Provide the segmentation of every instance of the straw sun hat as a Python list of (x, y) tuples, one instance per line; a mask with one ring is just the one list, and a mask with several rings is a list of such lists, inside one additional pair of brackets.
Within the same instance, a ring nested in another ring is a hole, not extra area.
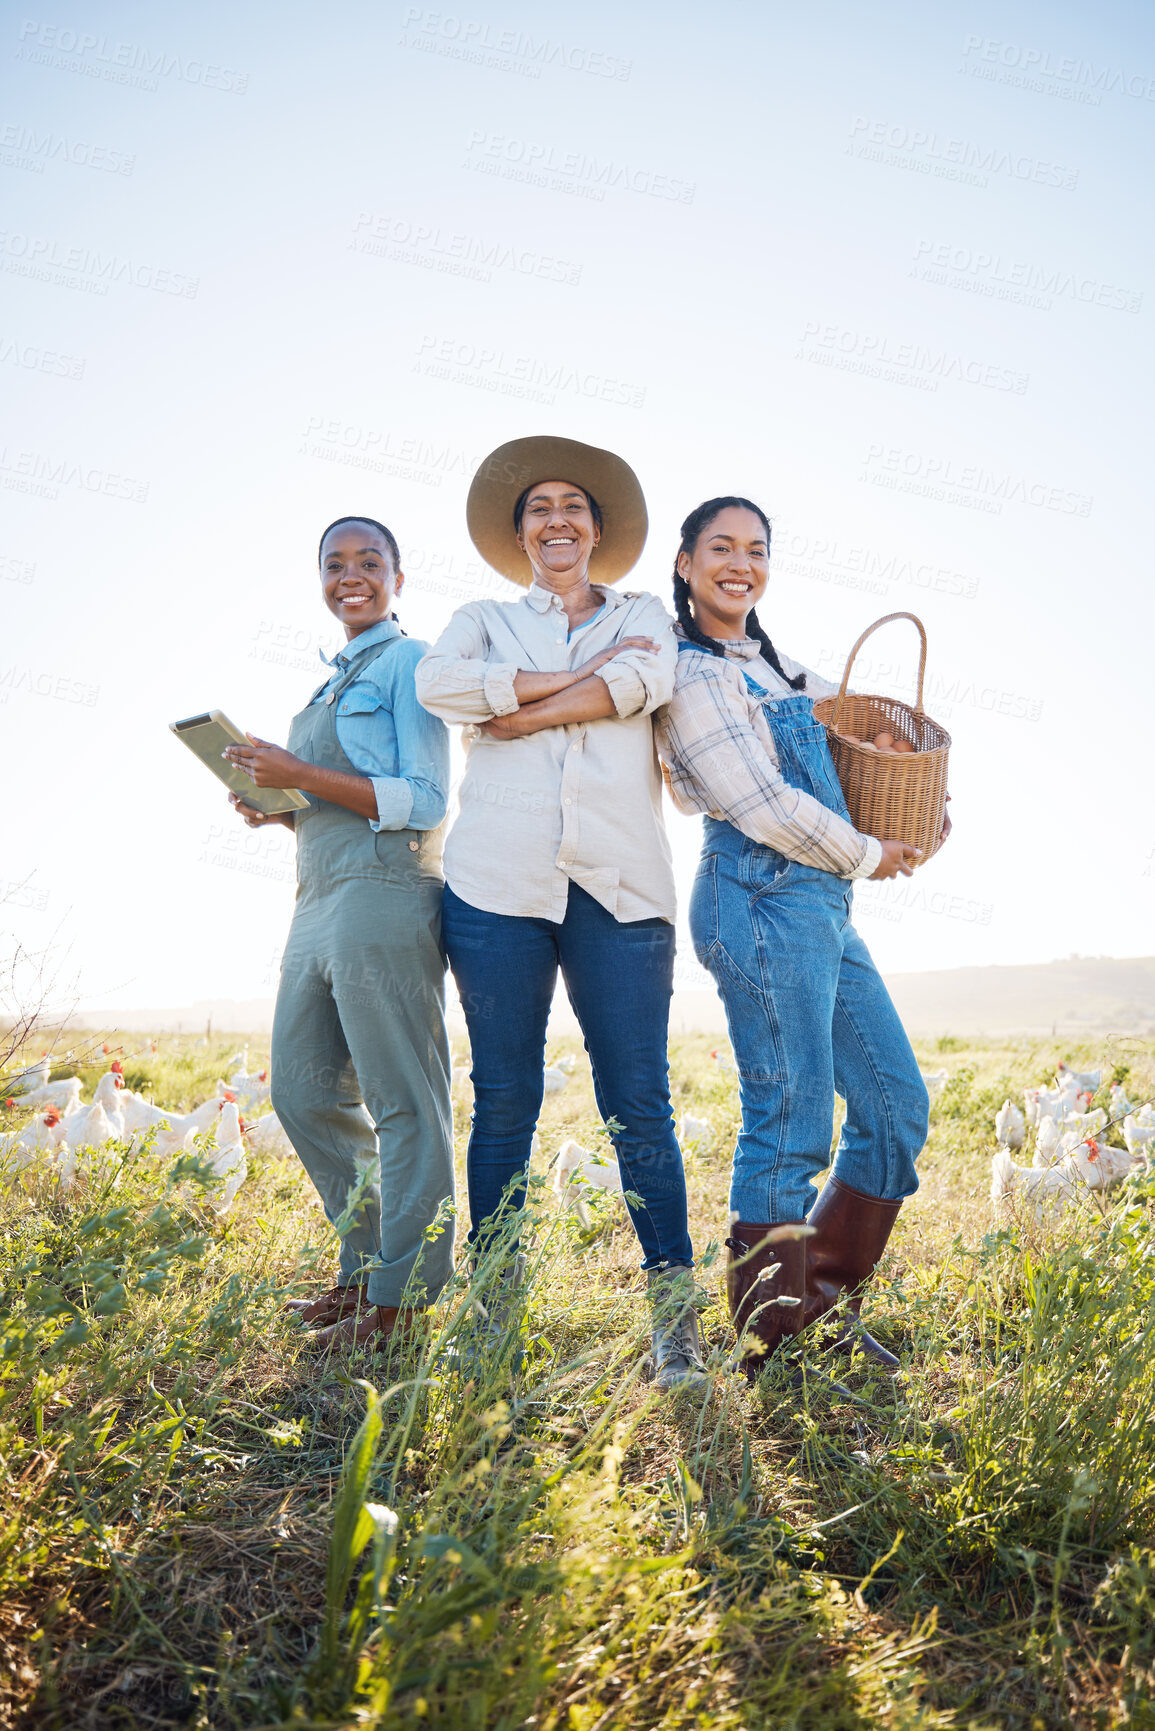
[(571, 482), (595, 498), (603, 514), (602, 537), (591, 558), (590, 575), (593, 583), (614, 583), (636, 565), (645, 544), (648, 522), (643, 492), (633, 469), (614, 453), (565, 438), (545, 435), (519, 438), (499, 446), (482, 462), (471, 483), (466, 508), (468, 531), (477, 550), (492, 568), (526, 588), (533, 582), (532, 566), (518, 543), (513, 519), (515, 502), (529, 486), (549, 480)]

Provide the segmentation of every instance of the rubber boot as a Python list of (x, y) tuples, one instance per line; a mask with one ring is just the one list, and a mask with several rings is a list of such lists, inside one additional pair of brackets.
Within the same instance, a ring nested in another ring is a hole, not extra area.
[(705, 1387), (707, 1379), (701, 1353), (697, 1312), (694, 1305), (695, 1290), (691, 1270), (682, 1264), (648, 1271), (647, 1293), (652, 1309), (652, 1363), (654, 1384), (662, 1392), (693, 1386)]
[(756, 1224), (734, 1221), (725, 1242), (728, 1250), (727, 1291), (732, 1321), (745, 1350), (740, 1369), (752, 1381), (766, 1364), (767, 1356), (783, 1341), (797, 1336), (803, 1325), (806, 1266), (806, 1237), (798, 1235), (805, 1223)]
[(901, 1369), (900, 1361), (869, 1334), (859, 1320), (863, 1291), (882, 1256), (901, 1206), (901, 1201), (888, 1201), (859, 1192), (833, 1177), (827, 1181), (807, 1220), (816, 1231), (807, 1241), (804, 1327), (813, 1324), (836, 1308), (846, 1293), (850, 1314), (845, 1326), (831, 1343), (831, 1350), (859, 1351), (893, 1375)]

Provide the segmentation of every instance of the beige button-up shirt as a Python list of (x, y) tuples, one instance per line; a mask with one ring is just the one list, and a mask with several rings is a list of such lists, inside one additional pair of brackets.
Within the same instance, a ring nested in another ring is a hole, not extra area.
[[(465, 723), (466, 769), (458, 792), (459, 810), (445, 845), (446, 882), (461, 899), (484, 911), (563, 921), (571, 881), (581, 887), (621, 922), (676, 915), (670, 850), (661, 811), (662, 780), (650, 715), (672, 697), (677, 655), (671, 620), (656, 596), (601, 588), (605, 609), (571, 636), (561, 599), (536, 584), (515, 601), (480, 600), (461, 607), (416, 670), (417, 695), (426, 709), (447, 723)], [(627, 650), (598, 669), (613, 698), (617, 716), (549, 728), (519, 739), (497, 740), (479, 731), (480, 724), (520, 708), (512, 685), (518, 671), (551, 672), (576, 669), (609, 645), (631, 636), (649, 636), (660, 645), (658, 653)]]

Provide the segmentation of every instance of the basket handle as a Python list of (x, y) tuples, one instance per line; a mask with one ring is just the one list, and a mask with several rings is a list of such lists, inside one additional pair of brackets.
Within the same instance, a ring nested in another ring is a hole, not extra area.
[(883, 625), (896, 620), (909, 619), (917, 628), (921, 641), (915, 708), (918, 713), (923, 713), (923, 693), (927, 646), (926, 632), (921, 620), (910, 612), (895, 612), (878, 619), (862, 633), (850, 651), (837, 697), (831, 725), (837, 733), (843, 699), (846, 695), (853, 664), (858, 652), (869, 636)]

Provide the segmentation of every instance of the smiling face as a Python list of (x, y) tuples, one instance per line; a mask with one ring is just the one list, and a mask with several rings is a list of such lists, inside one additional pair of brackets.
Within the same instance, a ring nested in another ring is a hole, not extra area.
[(766, 530), (759, 516), (746, 508), (730, 506), (722, 510), (700, 533), (692, 554), (680, 553), (677, 563), (678, 573), (689, 585), (696, 624), (708, 636), (723, 640), (745, 637), (747, 616), (764, 594), (767, 586), (769, 549)]
[(533, 485), (528, 491), (517, 539), (530, 561), (536, 580), (546, 588), (567, 588), (578, 582), (588, 581), (588, 560), (601, 537), (586, 492), (572, 483), (563, 481), (544, 481)]
[(404, 581), (403, 573), (394, 569), (391, 553), (380, 532), (367, 523), (355, 521), (338, 525), (326, 535), (321, 551), (321, 578), (326, 605), (344, 627), (347, 641), (390, 616), (395, 596), (400, 592)]

